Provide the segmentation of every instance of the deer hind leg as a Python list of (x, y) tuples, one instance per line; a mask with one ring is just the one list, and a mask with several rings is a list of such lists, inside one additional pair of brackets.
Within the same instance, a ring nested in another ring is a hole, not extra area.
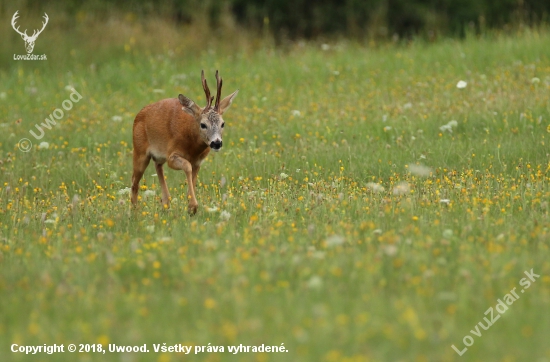
[(192, 215), (196, 213), (198, 207), (198, 203), (196, 199), (193, 184), (193, 169), (191, 163), (182, 157), (173, 153), (168, 160), (168, 167), (178, 170), (182, 170), (185, 172), (188, 184), (188, 197), (189, 201), (188, 208), (188, 212)]
[(162, 193), (162, 204), (168, 207), (170, 203), (170, 196), (168, 188), (165, 179), (163, 169), (163, 165), (155, 162), (155, 166), (161, 187)]
[(139, 183), (150, 161), (150, 156), (146, 154), (138, 155), (134, 149), (133, 170), (132, 182), (131, 193), (131, 200), (132, 204), (137, 205), (137, 199), (139, 188)]

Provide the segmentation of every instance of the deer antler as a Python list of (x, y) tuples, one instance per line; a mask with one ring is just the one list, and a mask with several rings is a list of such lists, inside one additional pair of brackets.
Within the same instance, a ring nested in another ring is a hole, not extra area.
[(45, 12), (45, 15), (43, 16), (45, 20), (45, 22), (43, 22), (43, 27), (37, 33), (37, 30), (34, 31), (32, 36), (30, 37), (32, 38), (37, 37), (45, 28), (48, 23), (49, 19), (48, 15)]
[(22, 36), (27, 37), (29, 36), (26, 33), (27, 29), (23, 34), (20, 30), (19, 32), (19, 25), (16, 29), (16, 21), (19, 17), (18, 15), (18, 11), (15, 11), (17, 12), (13, 15), (11, 23), (12, 26), (15, 31)]
[(204, 70), (202, 70), (201, 75), (201, 79), (203, 87), (206, 97), (206, 101), (207, 103), (204, 109), (205, 112), (209, 110), (211, 106), (213, 99), (213, 97), (211, 97), (211, 94), (206, 81), (204, 74)]
[(216, 99), (215, 108), (214, 108), (216, 112), (219, 112), (219, 106), (221, 98), (222, 80), (222, 79), (218, 74), (218, 70), (216, 70), (216, 75), (215, 75), (217, 82), (217, 94)]

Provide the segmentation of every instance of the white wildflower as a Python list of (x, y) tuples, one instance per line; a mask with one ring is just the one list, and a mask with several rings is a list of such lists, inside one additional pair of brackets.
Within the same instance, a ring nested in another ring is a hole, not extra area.
[(307, 285), (309, 289), (321, 289), (323, 285), (323, 282), (320, 276), (315, 275), (311, 277), (308, 282)]
[(228, 221), (230, 219), (231, 215), (229, 212), (224, 210), (220, 214), (220, 220), (224, 221)]
[(301, 112), (298, 110), (292, 110), (291, 113), (292, 116), (299, 117), (301, 116)]
[(380, 193), (385, 191), (385, 188), (381, 185), (377, 183), (372, 182), (368, 182), (366, 186), (367, 188), (374, 192)]
[(458, 126), (458, 122), (455, 120), (451, 120), (446, 124), (440, 127), (439, 127), (442, 132), (447, 132), (452, 133), (453, 128), (455, 128)]
[(430, 167), (422, 165), (410, 164), (409, 163), (408, 168), (410, 173), (417, 176), (426, 177), (430, 176), (430, 175), (433, 171)]
[(154, 190), (146, 190), (144, 193), (144, 197), (147, 198), (151, 196), (154, 196), (156, 194)]
[(446, 124), (446, 125), (441, 126), (439, 127), (442, 132), (446, 132), (446, 131), (450, 133), (452, 133), (452, 127)]
[(537, 84), (540, 83), (540, 79), (538, 77), (534, 77), (531, 79), (531, 83), (533, 84)]
[(441, 199), (440, 198), (439, 203), (444, 204), (445, 204), (449, 205), (450, 203), (450, 199)]
[(341, 245), (344, 243), (345, 239), (343, 236), (334, 234), (336, 235), (332, 235), (326, 239), (326, 243), (327, 247), (332, 247)]
[(447, 229), (443, 231), (443, 237), (446, 239), (450, 239), (453, 235), (453, 231), (451, 229)]
[(393, 256), (398, 252), (398, 248), (394, 244), (390, 244), (383, 247), (383, 249), (384, 253), (389, 256)]
[(116, 115), (111, 117), (112, 121), (117, 122), (123, 121), (121, 120), (124, 118), (120, 117), (122, 116)]
[(392, 191), (394, 195), (402, 195), (406, 194), (410, 192), (410, 185), (406, 182), (402, 181), (404, 182), (401, 182), (394, 187)]
[(288, 178), (289, 175), (285, 173), (281, 173), (280, 176), (281, 179), (284, 179)]
[(49, 149), (49, 145), (50, 146), (48, 142), (41, 142), (39, 145), (39, 149)]
[(461, 80), (457, 83), (456, 87), (460, 89), (463, 89), (467, 87), (467, 82), (466, 82), (462, 80)]
[(119, 196), (120, 195), (125, 195), (130, 194), (131, 190), (130, 186), (125, 188), (118, 191)]

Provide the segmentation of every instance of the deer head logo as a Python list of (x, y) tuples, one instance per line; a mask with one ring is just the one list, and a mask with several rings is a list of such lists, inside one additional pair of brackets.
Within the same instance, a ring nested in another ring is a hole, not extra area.
[(38, 30), (34, 30), (34, 31), (31, 37), (26, 34), (27, 30), (23, 32), (19, 31), (19, 25), (16, 29), (16, 21), (18, 17), (18, 11), (16, 11), (12, 18), (11, 24), (14, 30), (19, 34), (20, 34), (25, 43), (26, 50), (28, 54), (32, 53), (34, 48), (35, 42), (39, 34), (43, 31), (47, 24), (49, 19), (46, 12), (44, 16), (45, 21), (43, 24), (42, 29)]

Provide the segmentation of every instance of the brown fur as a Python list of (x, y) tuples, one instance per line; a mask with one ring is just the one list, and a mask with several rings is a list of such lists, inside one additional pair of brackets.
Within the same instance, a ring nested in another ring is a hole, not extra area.
[[(212, 110), (208, 104), (206, 108), (201, 108), (187, 98), (181, 95), (177, 98), (165, 99), (145, 107), (136, 115), (133, 128), (133, 169), (131, 198), (132, 204), (136, 204), (140, 181), (151, 159), (153, 159), (161, 187), (163, 204), (169, 206), (170, 196), (164, 177), (163, 164), (167, 162), (170, 168), (184, 171), (188, 182), (188, 211), (192, 214), (196, 213), (198, 205), (195, 195), (196, 182), (201, 163), (211, 150), (209, 144), (213, 141), (219, 141), (221, 146), (221, 134), (223, 130), (220, 126), (224, 122), (221, 116), (230, 105), (238, 90), (221, 101), (221, 105), (219, 111)], [(208, 129), (201, 130), (201, 123), (208, 122)], [(221, 93), (221, 85), (217, 93)]]

